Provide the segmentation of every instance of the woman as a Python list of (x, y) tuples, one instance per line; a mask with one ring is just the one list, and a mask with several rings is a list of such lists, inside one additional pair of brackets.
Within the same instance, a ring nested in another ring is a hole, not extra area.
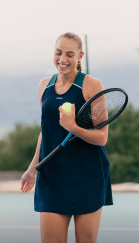
[[(80, 37), (73, 33), (65, 33), (57, 39), (54, 50), (54, 63), (58, 71), (52, 78), (45, 78), (39, 82), (39, 97), (42, 110), (41, 129), (35, 154), (33, 159), (28, 169), (23, 175), (21, 181), (21, 188), (22, 192), (26, 192), (32, 189), (36, 181), (34, 204), (35, 211), (40, 212), (40, 227), (42, 243), (66, 243), (68, 228), (72, 215), (74, 215), (75, 227), (76, 243), (96, 243), (100, 222), (103, 205), (113, 205), (110, 176), (109, 164), (104, 145), (106, 144), (108, 135), (108, 125), (98, 130), (86, 130), (77, 126), (75, 120), (75, 116), (82, 105), (90, 98), (104, 89), (101, 81), (88, 75), (81, 73), (81, 60), (84, 54)], [(61, 143), (68, 133), (71, 132), (80, 138), (71, 144), (62, 151), (37, 173), (34, 167), (60, 143)], [(61, 107), (64, 102), (72, 102), (72, 110), (70, 114), (66, 114)]]

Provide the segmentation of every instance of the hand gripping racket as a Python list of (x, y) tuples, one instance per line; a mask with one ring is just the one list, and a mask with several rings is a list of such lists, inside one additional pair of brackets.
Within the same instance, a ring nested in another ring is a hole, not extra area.
[[(110, 88), (112, 89), (107, 89), (100, 92), (88, 100), (81, 108), (78, 113), (76, 117), (76, 121), (77, 125), (85, 129), (89, 129), (93, 130), (95, 129), (99, 129), (107, 125), (117, 118), (122, 112), (125, 108), (127, 104), (128, 100), (128, 96), (124, 90), (117, 88)], [(48, 155), (38, 164), (36, 166), (36, 170), (38, 171), (52, 159), (58, 153), (68, 145), (72, 142), (79, 138), (71, 133), (70, 132), (61, 144), (60, 144)]]

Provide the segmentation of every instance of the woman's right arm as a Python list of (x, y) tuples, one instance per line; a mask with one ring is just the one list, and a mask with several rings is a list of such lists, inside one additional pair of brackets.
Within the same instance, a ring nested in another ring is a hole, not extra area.
[(42, 138), (42, 133), (40, 132), (38, 139), (37, 145), (34, 157), (33, 157), (32, 161), (29, 166), (28, 169), (29, 170), (33, 172), (34, 172), (34, 174), (38, 172), (36, 171), (35, 166), (38, 164), (39, 160), (40, 147)]
[(39, 161), (39, 157), (40, 147), (42, 135), (41, 137), (41, 131), (40, 133), (36, 149), (36, 151), (31, 163), (30, 164), (28, 168), (22, 176), (21, 179), (21, 185), (20, 189), (22, 192), (26, 192), (31, 190), (35, 184), (37, 172), (35, 168), (35, 165), (37, 165)]
[[(35, 184), (36, 180), (37, 170), (36, 171), (35, 167), (39, 162), (39, 158), (40, 148), (42, 137), (42, 133), (40, 132), (38, 139), (37, 145), (36, 149), (35, 154), (28, 168), (22, 176), (21, 179), (21, 186), (20, 190), (23, 192), (26, 192), (32, 189)], [(41, 108), (42, 110), (42, 103), (41, 98), (44, 91), (46, 87), (50, 80), (50, 78), (45, 78), (41, 80), (39, 84), (39, 96)]]

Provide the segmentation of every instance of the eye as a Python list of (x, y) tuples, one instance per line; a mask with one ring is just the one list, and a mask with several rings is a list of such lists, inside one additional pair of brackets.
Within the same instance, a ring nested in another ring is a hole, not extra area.
[(66, 55), (69, 57), (73, 57), (73, 55), (69, 54)]
[(56, 55), (61, 55), (61, 52), (56, 52)]

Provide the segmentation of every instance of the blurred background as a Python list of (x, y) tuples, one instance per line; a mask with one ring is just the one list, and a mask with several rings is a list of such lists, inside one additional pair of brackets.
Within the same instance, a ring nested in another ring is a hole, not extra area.
[(31, 0), (27, 1), (8, 0), (1, 2), (0, 15), (1, 30), (0, 49), (1, 56), (0, 61), (0, 164), (0, 170), (17, 170), (22, 171), (26, 170), (34, 154), (36, 146), (38, 135), (40, 131), (40, 120), (41, 114), (38, 93), (38, 84), (42, 78), (52, 76), (57, 71), (53, 63), (53, 54), (55, 42), (58, 36), (62, 33), (70, 31), (77, 33), (82, 39), (85, 53), (82, 62), (83, 72), (87, 72), (86, 67), (86, 55), (85, 34), (87, 37), (88, 61), (88, 74), (99, 79), (103, 82), (105, 88), (117, 87), (125, 89), (129, 96), (129, 104), (123, 114), (118, 118), (116, 122), (110, 125), (109, 138), (108, 142), (106, 146), (111, 165), (111, 171), (112, 183), (129, 182), (139, 182), (139, 151), (138, 147), (139, 141), (139, 134), (138, 130), (139, 118), (139, 16), (138, 12), (139, 4), (138, 0), (128, 1), (112, 1), (108, 0), (104, 2), (100, 0), (98, 1), (70, 1), (67, 6), (63, 0), (57, 2), (51, 1), (37, 1)]
[[(72, 0), (68, 1), (42, 0), (6, 0), (0, 2), (0, 31), (1, 35), (0, 42), (0, 168), (1, 174), (5, 171), (21, 171), (21, 173), (26, 170), (34, 155), (38, 137), (40, 131), (41, 113), (38, 94), (38, 86), (41, 79), (45, 77), (49, 77), (58, 72), (53, 63), (53, 54), (55, 42), (60, 34), (71, 31), (76, 33), (82, 38), (85, 54), (82, 60), (82, 72), (86, 73), (86, 55), (85, 34), (87, 37), (88, 61), (88, 73), (92, 76), (101, 80), (105, 88), (117, 87), (125, 89), (129, 97), (129, 102), (128, 106), (121, 116), (113, 123), (109, 126), (109, 139), (106, 148), (110, 162), (111, 176), (112, 184), (128, 182), (139, 183), (139, 122), (139, 0), (96, 0), (82, 0), (78, 1)], [(139, 226), (139, 222), (137, 222), (135, 227)]]

